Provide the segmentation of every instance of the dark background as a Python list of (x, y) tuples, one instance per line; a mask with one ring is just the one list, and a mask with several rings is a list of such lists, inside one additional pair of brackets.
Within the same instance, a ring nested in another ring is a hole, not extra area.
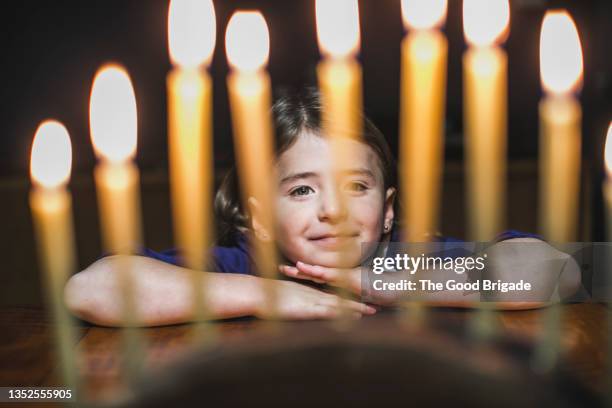
[[(4, 7), (2, 24), (5, 29), (2, 123), (4, 132), (0, 145), (0, 170), (3, 175), (18, 175), (27, 170), (31, 138), (39, 122), (46, 117), (53, 117), (65, 122), (73, 138), (76, 172), (90, 170), (93, 162), (88, 130), (88, 101), (92, 79), (100, 65), (111, 60), (124, 64), (131, 74), (137, 96), (140, 128), (138, 159), (141, 168), (166, 167), (166, 120), (165, 77), (170, 67), (167, 50), (167, 0), (42, 1), (23, 0)], [(545, 9), (553, 7), (567, 7), (575, 18), (581, 35), (585, 59), (585, 82), (582, 96), (585, 115), (585, 142), (591, 143), (609, 119), (612, 79), (610, 54), (612, 2), (605, 0), (556, 1), (536, 0), (512, 0), (511, 34), (508, 41), (510, 96), (510, 151), (512, 157), (535, 157), (537, 146), (537, 105), (540, 95), (538, 56), (541, 20)], [(220, 166), (231, 161), (231, 133), (225, 79), (228, 70), (224, 46), (224, 31), (231, 15), (237, 8), (258, 8), (266, 17), (271, 33), (271, 55), (269, 68), (275, 86), (299, 87), (308, 83), (315, 83), (314, 69), (318, 59), (313, 0), (215, 1), (218, 32), (217, 45), (211, 72), (215, 81), (215, 141)], [(361, 0), (360, 5), (365, 102), (366, 111), (392, 142), (396, 142), (398, 115), (399, 47), (403, 32), (399, 0)], [(464, 50), (460, 0), (450, 0), (448, 18), (445, 30), (449, 38), (449, 72), (447, 142), (452, 159), (460, 156), (461, 144), (461, 55)]]
[[(126, 66), (134, 82), (139, 114), (138, 163), (142, 171), (143, 213), (147, 245), (159, 250), (172, 244), (167, 181), (166, 96), (165, 79), (170, 67), (167, 49), (167, 0), (41, 1), (23, 0), (4, 4), (1, 20), (4, 31), (0, 152), (0, 206), (3, 222), (0, 244), (7, 253), (4, 266), (9, 272), (0, 275), (9, 302), (36, 302), (37, 296), (7, 290), (12, 287), (31, 287), (37, 271), (29, 210), (27, 204), (29, 154), (32, 138), (40, 121), (52, 117), (64, 122), (71, 134), (74, 153), (73, 179), (70, 186), (74, 196), (75, 221), (81, 268), (91, 262), (100, 252), (95, 197), (91, 175), (95, 160), (89, 139), (88, 114), (90, 86), (96, 71), (104, 62), (117, 61)], [(536, 227), (538, 118), (537, 105), (541, 97), (538, 58), (541, 21), (546, 8), (567, 7), (577, 22), (583, 46), (585, 62), (585, 81), (581, 96), (584, 112), (582, 240), (604, 240), (603, 217), (600, 188), (603, 175), (603, 142), (612, 114), (612, 68), (610, 55), (612, 0), (575, 1), (515, 0), (511, 2), (511, 32), (506, 46), (509, 56), (510, 113), (509, 146), (511, 161), (510, 170), (509, 227), (533, 231)], [(237, 8), (258, 8), (264, 13), (271, 31), (271, 55), (269, 68), (275, 88), (285, 86), (296, 88), (317, 82), (313, 71), (319, 58), (315, 30), (314, 0), (259, 0), (227, 1), (216, 0), (217, 45), (211, 70), (214, 81), (214, 122), (217, 177), (233, 163), (232, 138), (225, 80), (228, 71), (224, 47), (224, 31), (231, 15)], [(400, 42), (404, 34), (401, 19), (400, 0), (361, 0), (360, 4), (365, 106), (366, 112), (383, 131), (394, 149), (397, 145), (400, 59)], [(447, 155), (441, 232), (463, 237), (462, 112), (461, 56), (465, 48), (462, 29), (461, 0), (449, 0), (449, 12), (445, 31), (449, 39), (449, 67), (446, 136)]]

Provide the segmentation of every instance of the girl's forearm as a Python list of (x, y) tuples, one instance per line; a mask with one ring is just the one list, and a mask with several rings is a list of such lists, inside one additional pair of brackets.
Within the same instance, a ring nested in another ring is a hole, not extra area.
[(65, 301), (68, 308), (78, 317), (96, 324), (111, 326), (123, 326), (122, 296), (119, 275), (126, 265), (132, 271), (133, 293), (134, 305), (139, 324), (145, 326), (172, 324), (192, 321), (195, 317), (193, 306), (194, 291), (193, 282), (194, 274), (204, 274), (204, 283), (197, 288), (202, 294), (208, 307), (208, 315), (212, 318), (227, 318), (257, 314), (261, 299), (261, 293), (256, 277), (234, 274), (226, 274), (196, 271), (172, 265), (148, 258), (137, 256), (113, 256), (99, 260), (83, 271), (73, 276), (68, 282), (65, 289)]

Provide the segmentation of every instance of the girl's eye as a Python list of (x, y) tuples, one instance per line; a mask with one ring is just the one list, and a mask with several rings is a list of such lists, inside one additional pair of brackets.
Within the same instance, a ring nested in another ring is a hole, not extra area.
[(351, 191), (360, 192), (367, 190), (368, 188), (365, 184), (358, 182), (352, 182), (348, 184), (347, 189)]
[(310, 191), (314, 192), (314, 191), (311, 187), (305, 186), (299, 186), (290, 192), (290, 195), (293, 196), (304, 196), (308, 194)]

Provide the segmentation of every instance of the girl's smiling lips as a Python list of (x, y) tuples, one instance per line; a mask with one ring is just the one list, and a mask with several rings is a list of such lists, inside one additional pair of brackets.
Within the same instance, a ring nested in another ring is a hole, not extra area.
[(325, 248), (335, 248), (344, 246), (351, 242), (351, 240), (359, 235), (358, 233), (328, 233), (324, 234), (316, 235), (307, 239), (314, 244)]

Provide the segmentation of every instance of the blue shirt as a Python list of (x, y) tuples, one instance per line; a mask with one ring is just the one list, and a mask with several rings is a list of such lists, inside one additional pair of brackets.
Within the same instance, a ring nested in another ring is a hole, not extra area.
[[(246, 234), (241, 234), (236, 237), (236, 245), (231, 247), (217, 246), (212, 248), (211, 264), (208, 270), (224, 273), (235, 273), (240, 274), (255, 275), (255, 271)], [(173, 249), (158, 252), (148, 249), (144, 249), (142, 255), (175, 265), (182, 265), (181, 255), (179, 250)], [(435, 235), (434, 241), (444, 244), (445, 251), (453, 251), (453, 242), (459, 252), (465, 251), (464, 246), (460, 245), (464, 241), (454, 238)], [(500, 234), (495, 238), (494, 242), (515, 238), (532, 238), (543, 239), (539, 236), (531, 233), (525, 233), (513, 230), (508, 230)], [(391, 235), (391, 242), (400, 242), (399, 229), (394, 228)], [(463, 256), (460, 253), (454, 254), (448, 253), (449, 256)]]

